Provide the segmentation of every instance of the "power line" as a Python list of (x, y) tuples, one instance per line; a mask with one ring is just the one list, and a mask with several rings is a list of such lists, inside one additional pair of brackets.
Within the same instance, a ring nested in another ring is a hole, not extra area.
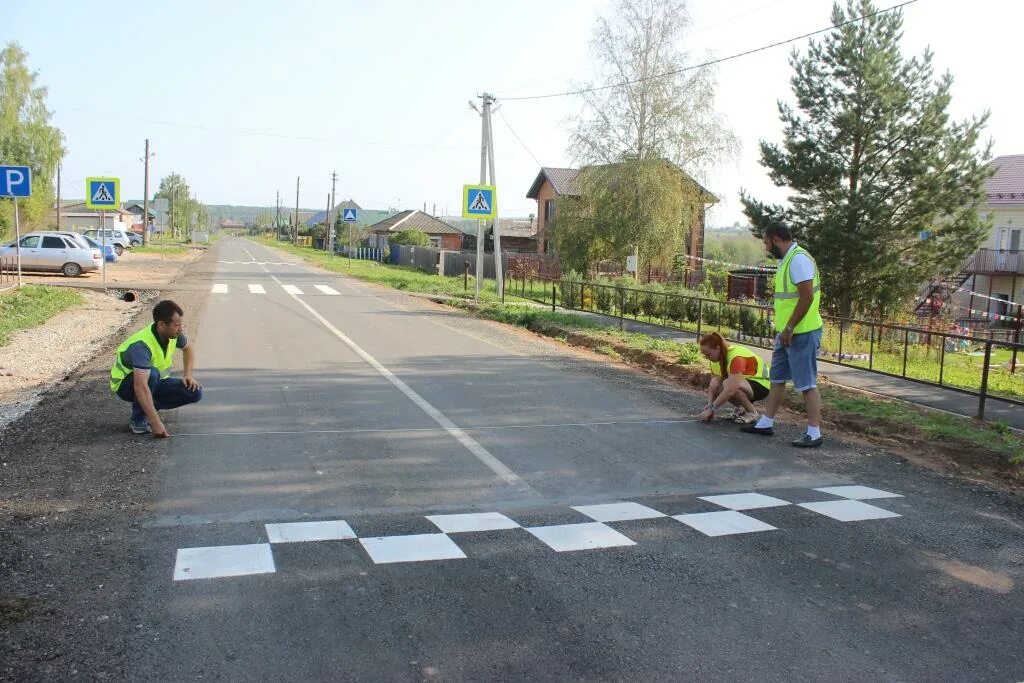
[(533, 159), (539, 166), (543, 166), (543, 165), (527, 146), (515, 131), (499, 108), (497, 112), (508, 129), (523, 148)]
[(781, 41), (725, 57), (704, 62), (700, 64), (684, 67), (647, 77), (630, 80), (608, 85), (598, 86), (563, 92), (529, 96), (503, 97), (502, 101), (518, 101), (547, 99), (577, 95), (633, 85), (682, 73), (718, 64), (791, 43), (820, 34), (828, 32), (859, 21), (893, 11), (914, 3), (919, 0), (906, 0), (899, 4), (854, 18), (841, 23)]

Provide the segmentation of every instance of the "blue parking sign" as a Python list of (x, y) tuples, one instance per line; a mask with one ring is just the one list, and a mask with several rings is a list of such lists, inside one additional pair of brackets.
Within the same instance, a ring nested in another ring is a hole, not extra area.
[(4, 165), (0, 167), (0, 197), (4, 197), (27, 198), (31, 196), (31, 171), (29, 166), (8, 166)]

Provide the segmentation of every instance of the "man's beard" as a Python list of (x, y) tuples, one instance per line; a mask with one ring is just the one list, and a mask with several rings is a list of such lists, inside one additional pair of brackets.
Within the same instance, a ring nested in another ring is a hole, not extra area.
[(774, 244), (769, 248), (768, 253), (778, 260), (782, 259), (784, 255), (780, 247)]

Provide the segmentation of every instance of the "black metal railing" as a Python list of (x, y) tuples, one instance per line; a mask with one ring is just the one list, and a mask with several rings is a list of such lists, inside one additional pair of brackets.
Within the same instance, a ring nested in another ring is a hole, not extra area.
[[(995, 397), (1024, 406), (1024, 366), (1024, 348), (1022, 344), (1021, 319), (1019, 315), (1009, 340), (945, 329), (827, 316), (822, 316), (825, 322), (820, 358), (829, 362), (956, 391), (978, 398), (977, 417), (984, 419), (986, 398)], [(618, 319), (621, 330), (627, 320), (680, 330), (698, 336), (711, 331), (752, 346), (771, 348), (775, 336), (771, 308), (763, 303), (727, 301), (678, 292), (624, 287), (620, 285), (536, 278), (524, 275), (519, 277), (511, 276), (506, 281), (506, 294), (561, 308), (598, 314)]]

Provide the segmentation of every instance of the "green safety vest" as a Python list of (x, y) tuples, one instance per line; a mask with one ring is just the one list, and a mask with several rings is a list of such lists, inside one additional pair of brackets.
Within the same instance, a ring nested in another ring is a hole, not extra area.
[(111, 370), (110, 390), (116, 393), (124, 379), (134, 370), (123, 363), (122, 356), (133, 343), (141, 341), (149, 348), (152, 358), (152, 367), (158, 370), (161, 378), (166, 378), (169, 374), (177, 344), (177, 338), (169, 339), (166, 352), (154, 332), (151, 326), (137, 332), (123, 342), (117, 350), (114, 364)]
[(810, 332), (823, 327), (823, 321), (819, 312), (820, 300), (820, 279), (816, 264), (808, 252), (799, 245), (789, 251), (778, 266), (775, 277), (774, 300), (773, 305), (776, 331), (781, 332), (788, 323), (797, 306), (799, 295), (795, 285), (791, 281), (789, 269), (791, 261), (797, 253), (801, 253), (810, 258), (814, 267), (814, 273), (812, 282), (813, 290), (813, 298), (810, 307), (794, 330), (795, 334)]
[[(768, 366), (760, 356), (745, 347), (737, 345), (729, 345), (726, 356), (726, 367), (731, 366), (732, 362), (736, 357), (751, 358), (756, 358), (756, 371), (754, 375), (744, 374), (744, 377), (763, 386), (770, 390), (769, 370)], [(720, 362), (710, 362), (712, 370), (720, 377), (722, 376), (722, 368)]]

